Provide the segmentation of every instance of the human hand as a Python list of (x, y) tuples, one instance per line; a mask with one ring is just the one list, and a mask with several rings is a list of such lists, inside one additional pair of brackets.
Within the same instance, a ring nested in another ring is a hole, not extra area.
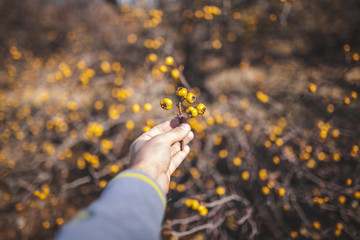
[[(181, 163), (190, 151), (191, 150), (187, 144), (195, 137), (188, 123), (184, 123), (180, 124), (180, 120), (177, 116), (176, 118), (169, 120), (154, 127), (140, 136), (131, 144), (130, 149), (131, 169), (139, 170), (151, 176), (160, 186), (167, 195), (169, 188), (170, 176)], [(180, 141), (184, 140), (184, 147), (182, 151)]]

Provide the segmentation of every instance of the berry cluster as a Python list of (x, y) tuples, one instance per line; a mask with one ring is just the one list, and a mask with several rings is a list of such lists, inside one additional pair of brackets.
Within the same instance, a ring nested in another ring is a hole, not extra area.
[[(192, 104), (196, 101), (196, 97), (193, 93), (189, 92), (188, 91), (187, 89), (183, 87), (179, 87), (176, 92), (176, 95), (180, 97), (180, 101), (176, 104), (177, 108), (178, 106), (179, 112), (178, 116), (180, 119), (183, 112), (182, 106), (185, 100), (188, 104)], [(195, 107), (189, 106), (186, 110), (186, 115), (190, 118), (195, 117), (199, 114), (201, 115), (205, 113), (206, 109), (206, 107), (202, 102)], [(165, 98), (161, 100), (160, 104), (162, 108), (166, 110), (170, 110), (171, 109), (173, 104), (172, 100), (168, 98)]]
[(206, 216), (208, 212), (208, 210), (205, 205), (199, 202), (198, 200), (194, 199), (187, 199), (185, 200), (185, 204), (187, 207), (191, 207), (193, 210), (197, 210), (201, 216)]

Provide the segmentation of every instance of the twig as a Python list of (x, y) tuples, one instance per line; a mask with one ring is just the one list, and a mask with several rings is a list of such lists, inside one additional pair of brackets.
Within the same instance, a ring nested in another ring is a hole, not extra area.
[(181, 232), (171, 231), (171, 235), (176, 238), (177, 237), (181, 237), (185, 236), (190, 235), (196, 232), (207, 229), (214, 229), (218, 227), (223, 223), (227, 216), (233, 215), (235, 212), (235, 210), (230, 210), (223, 215), (223, 217), (215, 222), (213, 222), (198, 226), (186, 231)]
[(163, 227), (169, 227), (180, 224), (183, 225), (188, 224), (195, 221), (199, 220), (201, 218), (200, 215), (195, 215), (193, 216), (188, 218), (182, 219), (175, 219), (170, 221), (172, 222), (170, 222)]
[(90, 176), (86, 176), (81, 178), (80, 178), (70, 183), (68, 183), (62, 186), (61, 191), (65, 191), (69, 189), (78, 187), (79, 186), (90, 182), (91, 180)]
[(280, 23), (282, 27), (287, 26), (287, 19), (290, 13), (291, 7), (291, 3), (290, 5), (287, 1), (284, 5), (280, 18)]
[(248, 207), (249, 203), (246, 199), (244, 199), (239, 196), (234, 194), (223, 198), (219, 200), (209, 203), (205, 204), (205, 206), (210, 208), (213, 207), (224, 204), (225, 203), (234, 200), (242, 202), (246, 207), (247, 205)]
[(253, 212), (253, 209), (252, 208), (248, 208), (246, 211), (246, 214), (237, 221), (237, 224), (241, 225), (242, 224), (249, 219)]

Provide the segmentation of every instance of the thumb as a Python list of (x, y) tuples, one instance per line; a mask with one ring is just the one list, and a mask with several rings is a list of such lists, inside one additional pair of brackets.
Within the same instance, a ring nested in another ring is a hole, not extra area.
[(175, 143), (184, 139), (191, 130), (191, 129), (190, 125), (186, 123), (183, 123), (178, 126), (170, 131), (164, 134), (163, 135), (162, 137), (171, 145)]

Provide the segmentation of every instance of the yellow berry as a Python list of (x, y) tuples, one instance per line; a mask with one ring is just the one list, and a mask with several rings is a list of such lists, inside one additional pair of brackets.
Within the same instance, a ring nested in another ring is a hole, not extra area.
[(351, 178), (347, 178), (346, 183), (349, 187), (352, 183), (352, 179)]
[(339, 137), (340, 133), (340, 130), (336, 129), (334, 129), (333, 131), (332, 129), (331, 135), (335, 138)]
[(58, 225), (62, 225), (64, 223), (64, 219), (62, 218), (56, 218), (56, 224)]
[(273, 163), (277, 165), (278, 163), (279, 165), (280, 159), (278, 156), (274, 156), (272, 160), (273, 160)]
[(275, 182), (273, 181), (269, 181), (267, 185), (267, 186), (269, 189), (273, 189), (275, 186)]
[(208, 209), (206, 208), (204, 209), (198, 213), (202, 216), (206, 216), (208, 212)]
[(196, 117), (198, 113), (196, 109), (195, 108), (190, 106), (190, 107), (187, 108), (186, 113), (189, 118)]
[(172, 69), (171, 74), (174, 79), (178, 79), (180, 77), (180, 73), (179, 70), (175, 69)]
[(336, 226), (338, 228), (336, 229), (342, 230), (343, 228), (343, 224), (339, 222), (338, 222)]
[(284, 210), (285, 211), (289, 211), (291, 208), (291, 206), (287, 204), (286, 205), (285, 204), (283, 208)]
[(178, 87), (177, 92), (176, 90), (176, 95), (180, 97), (184, 97), (184, 98), (186, 97), (188, 92), (186, 88), (182, 87)]
[(264, 181), (264, 179), (265, 181), (268, 177), (266, 169), (261, 169), (259, 172), (259, 178)]
[(313, 223), (313, 227), (316, 229), (320, 229), (321, 226), (319, 222), (318, 221), (314, 221)]
[(171, 181), (170, 180), (169, 187), (170, 191), (171, 190), (175, 189), (177, 184), (175, 183), (177, 182)]
[(148, 126), (144, 126), (143, 128), (143, 132), (146, 132), (150, 130), (151, 128)]
[(357, 99), (358, 95), (357, 92), (353, 91), (351, 92), (351, 96), (353, 99)]
[(346, 201), (346, 197), (342, 195), (338, 197), (338, 201), (340, 204), (344, 204)]
[(310, 92), (315, 93), (317, 89), (317, 87), (314, 83), (310, 83), (308, 86), (308, 87), (310, 91)]
[(186, 199), (185, 201), (185, 205), (188, 207), (192, 207), (194, 200), (190, 199)]
[(196, 96), (192, 93), (188, 93), (186, 96), (186, 98), (187, 102), (191, 104), (195, 102), (196, 100)]
[(334, 154), (333, 152), (333, 160), (336, 162), (340, 161), (341, 156), (339, 152), (335, 152)]
[(50, 228), (50, 222), (48, 221), (43, 221), (42, 224), (43, 228), (47, 229)]
[(161, 100), (160, 104), (162, 108), (166, 110), (170, 110), (172, 107), (172, 100), (168, 98), (165, 98)]
[(217, 187), (216, 192), (217, 194), (221, 196), (221, 195), (225, 194), (226, 190), (224, 187)]
[(252, 129), (252, 125), (251, 124), (247, 124), (244, 126), (244, 130), (247, 132), (250, 132)]
[(192, 205), (192, 209), (195, 210), (197, 210), (198, 209), (200, 205), (198, 200), (194, 200)]
[(140, 109), (140, 105), (138, 104), (134, 104), (132, 107), (132, 111), (135, 113), (137, 113)]
[(262, 191), (264, 195), (268, 195), (270, 193), (270, 189), (268, 187), (264, 186), (262, 187)]
[(290, 234), (291, 237), (293, 238), (297, 238), (298, 234), (298, 232), (294, 231), (293, 230)]
[(250, 175), (248, 171), (244, 171), (242, 174), (242, 179), (246, 181), (249, 179)]
[(202, 103), (201, 103), (199, 104), (198, 104), (196, 108), (198, 112), (200, 115), (204, 114), (206, 110), (206, 106)]
[(280, 197), (284, 196), (286, 191), (285, 192), (285, 188), (280, 188), (278, 191), (278, 193)]
[(356, 199), (360, 199), (360, 191), (356, 191), (354, 194), (354, 198)]
[(159, 68), (159, 69), (161, 72), (166, 73), (168, 70), (166, 66), (165, 65), (161, 65)]
[(200, 212), (206, 209), (206, 207), (202, 204), (201, 203), (197, 210)]
[(226, 158), (228, 155), (228, 151), (225, 149), (223, 149), (219, 151), (219, 157), (222, 158)]
[(237, 157), (236, 156), (233, 160), (233, 164), (236, 166), (240, 166), (242, 161), (241, 158)]
[(337, 229), (334, 231), (334, 235), (338, 237), (339, 236), (341, 235), (341, 229)]
[(128, 130), (132, 130), (135, 126), (135, 124), (132, 120), (128, 120), (125, 124), (125, 125)]
[(153, 106), (149, 103), (146, 103), (143, 105), (143, 109), (146, 111), (151, 111), (152, 107)]
[(269, 97), (264, 93), (260, 91), (259, 90), (256, 94), (256, 96), (261, 102), (265, 103), (269, 102)]
[(155, 62), (158, 58), (156, 54), (152, 53), (150, 53), (147, 57), (150, 62)]
[(105, 188), (107, 184), (107, 181), (106, 180), (102, 180), (99, 182), (99, 186), (102, 188)]
[(166, 57), (165, 61), (166, 65), (170, 65), (169, 66), (174, 64), (174, 60), (173, 57), (169, 56), (167, 57)]

